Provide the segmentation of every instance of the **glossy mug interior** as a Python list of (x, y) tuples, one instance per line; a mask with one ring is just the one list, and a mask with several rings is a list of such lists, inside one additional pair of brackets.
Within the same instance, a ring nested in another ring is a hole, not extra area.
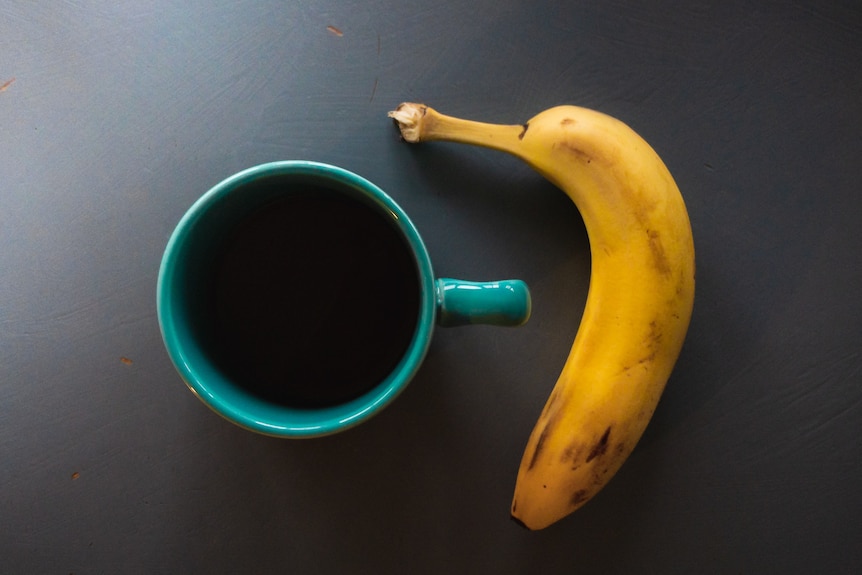
[(518, 280), (479, 283), (434, 277), (429, 256), (417, 230), (402, 209), (380, 187), (342, 168), (310, 161), (282, 161), (255, 166), (226, 179), (198, 199), (179, 222), (168, 243), (161, 263), (157, 291), (158, 320), (169, 356), (188, 387), (217, 414), (248, 430), (279, 437), (314, 437), (340, 432), (367, 419), (389, 404), (407, 386), (425, 357), (435, 325), (449, 326), (479, 323), (509, 326), (522, 325), (530, 315), (530, 296), (526, 285)]

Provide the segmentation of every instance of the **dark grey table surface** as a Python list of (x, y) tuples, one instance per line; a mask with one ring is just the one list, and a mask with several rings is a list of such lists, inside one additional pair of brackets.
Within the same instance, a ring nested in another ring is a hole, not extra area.
[[(862, 189), (862, 10), (858, 2), (627, 2), (425, 1), (35, 2), (4, 0), (0, 13), (0, 573), (850, 573), (862, 567)], [(165, 242), (184, 210), (211, 185), (242, 168), (278, 159), (313, 159), (343, 166), (379, 184), (405, 208), (422, 232), (438, 274), (473, 279), (521, 277), (533, 288), (534, 317), (520, 329), (481, 327), (438, 330), (423, 369), (407, 391), (384, 413), (348, 433), (313, 441), (284, 441), (254, 435), (217, 418), (186, 389), (164, 352), (155, 312), (155, 282)], [(581, 510), (543, 532), (527, 532), (509, 520), (510, 497), (524, 444), (568, 352), (583, 308), (589, 277), (589, 248), (580, 214), (562, 193), (516, 160), (492, 151), (442, 144), (413, 149), (401, 143), (385, 112), (404, 100), (422, 100), (449, 114), (515, 124), (554, 104), (571, 103), (596, 108), (625, 120), (657, 148), (676, 178), (690, 210), (698, 256), (698, 292), (689, 337), (653, 421), (631, 458), (602, 493)]]

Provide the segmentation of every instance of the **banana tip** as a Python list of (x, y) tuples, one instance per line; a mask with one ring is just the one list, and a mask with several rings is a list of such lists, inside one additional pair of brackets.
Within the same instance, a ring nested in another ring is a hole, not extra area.
[(510, 515), (510, 519), (525, 530), (530, 531), (532, 531), (522, 520), (513, 515)]

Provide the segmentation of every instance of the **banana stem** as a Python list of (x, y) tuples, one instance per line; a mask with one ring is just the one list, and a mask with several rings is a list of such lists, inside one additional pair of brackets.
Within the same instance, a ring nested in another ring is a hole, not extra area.
[(404, 140), (410, 143), (416, 143), (428, 141), (444, 141), (482, 146), (518, 155), (518, 145), (527, 129), (527, 125), (499, 125), (457, 118), (439, 113), (432, 108), (422, 104), (412, 103), (403, 103), (388, 114), (397, 124)]

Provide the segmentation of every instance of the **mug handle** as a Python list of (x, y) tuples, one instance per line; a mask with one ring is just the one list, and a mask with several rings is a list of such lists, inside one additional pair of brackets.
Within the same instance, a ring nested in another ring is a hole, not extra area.
[(435, 283), (437, 306), (437, 324), (443, 327), (451, 327), (476, 324), (483, 324), (501, 326), (521, 326), (529, 319), (531, 311), (531, 297), (527, 286), (522, 280), (506, 280), (491, 282), (473, 282), (448, 278), (438, 278)]

